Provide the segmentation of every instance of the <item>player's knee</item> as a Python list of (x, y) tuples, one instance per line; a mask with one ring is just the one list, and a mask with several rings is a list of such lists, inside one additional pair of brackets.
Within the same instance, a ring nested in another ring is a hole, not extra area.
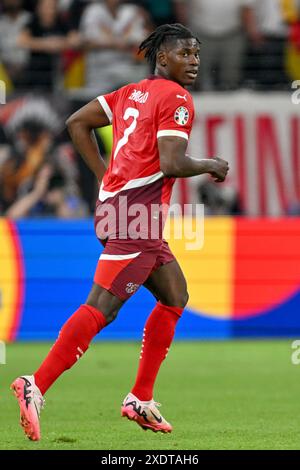
[(88, 300), (86, 303), (96, 308), (101, 311), (106, 320), (106, 325), (107, 325), (116, 319), (118, 314), (119, 308), (117, 307), (110, 307), (101, 305), (101, 302), (93, 302), (92, 300)]
[(115, 310), (112, 310), (108, 312), (104, 313), (104, 315), (106, 319), (107, 324), (112, 323), (117, 317), (118, 313), (118, 309), (113, 309)]
[(178, 307), (183, 308), (187, 305), (189, 297), (187, 290), (183, 290), (181, 291), (177, 291), (169, 294), (168, 298), (166, 300), (166, 304)]
[(115, 320), (121, 307), (123, 302), (119, 299), (98, 285), (94, 284), (86, 302), (87, 304), (92, 306), (101, 311), (106, 320), (106, 324), (108, 324)]
[(187, 305), (189, 297), (189, 295), (187, 291), (183, 291), (185, 292), (182, 292), (179, 298), (179, 304), (178, 306), (182, 308), (183, 308)]

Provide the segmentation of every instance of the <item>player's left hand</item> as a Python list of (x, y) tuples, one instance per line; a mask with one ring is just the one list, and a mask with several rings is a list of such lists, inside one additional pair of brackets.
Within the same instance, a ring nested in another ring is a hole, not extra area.
[(229, 170), (229, 166), (228, 162), (218, 157), (214, 157), (214, 158), (210, 160), (213, 160), (214, 166), (214, 170), (210, 172), (211, 176), (213, 177), (215, 182), (223, 182), (225, 179), (227, 175)]

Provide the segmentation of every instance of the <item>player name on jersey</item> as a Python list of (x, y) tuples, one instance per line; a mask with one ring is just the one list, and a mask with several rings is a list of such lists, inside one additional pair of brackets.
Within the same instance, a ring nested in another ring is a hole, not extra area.
[(144, 93), (140, 91), (136, 90), (134, 90), (134, 92), (130, 95), (129, 100), (132, 100), (136, 102), (142, 103), (142, 104), (146, 102), (149, 96), (149, 93), (147, 92)]

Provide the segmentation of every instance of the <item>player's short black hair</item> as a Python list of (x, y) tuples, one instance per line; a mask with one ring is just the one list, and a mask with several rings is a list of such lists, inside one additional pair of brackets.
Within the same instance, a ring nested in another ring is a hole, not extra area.
[(176, 39), (188, 39), (192, 38), (197, 40), (198, 44), (201, 44), (200, 40), (194, 35), (192, 31), (183, 25), (179, 23), (172, 24), (166, 24), (162, 25), (157, 28), (140, 44), (138, 53), (145, 52), (145, 57), (150, 64), (152, 73), (155, 71), (156, 65), (156, 55), (159, 50), (161, 45), (165, 43), (169, 40)]

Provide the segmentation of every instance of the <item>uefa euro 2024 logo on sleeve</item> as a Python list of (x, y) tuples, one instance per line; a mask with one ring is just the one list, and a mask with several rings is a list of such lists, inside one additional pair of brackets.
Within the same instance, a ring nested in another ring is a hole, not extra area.
[(174, 115), (174, 119), (177, 124), (182, 125), (182, 126), (187, 124), (189, 117), (189, 112), (187, 108), (183, 106), (181, 106), (177, 108)]

